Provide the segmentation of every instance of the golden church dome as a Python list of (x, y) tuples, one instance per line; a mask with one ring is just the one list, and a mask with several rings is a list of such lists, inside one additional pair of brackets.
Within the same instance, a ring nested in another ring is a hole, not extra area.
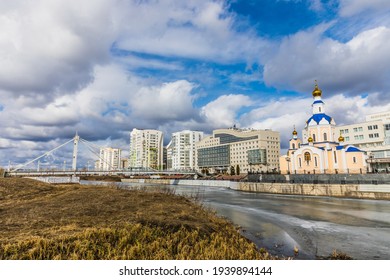
[(294, 131), (292, 133), (293, 136), (299, 135), (298, 134), (295, 128), (294, 127)]
[(344, 138), (341, 134), (338, 139), (339, 142), (344, 142), (345, 139)]
[(314, 141), (312, 137), (310, 136), (309, 135), (308, 142), (311, 143)]
[(315, 81), (315, 87), (312, 93), (313, 97), (321, 97), (322, 93), (322, 90), (318, 88), (317, 81)]

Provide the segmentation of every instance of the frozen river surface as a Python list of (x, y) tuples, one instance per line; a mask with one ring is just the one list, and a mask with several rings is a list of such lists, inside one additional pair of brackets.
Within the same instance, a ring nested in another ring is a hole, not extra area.
[[(354, 258), (363, 260), (380, 259), (390, 260), (390, 201), (382, 201), (313, 197), (289, 196), (253, 193), (241, 192), (219, 188), (203, 188), (196, 191), (202, 196), (205, 205), (216, 210), (218, 214), (226, 217), (236, 224), (242, 227), (244, 234), (261, 247), (266, 247), (271, 253), (287, 256), (293, 256), (293, 249), (295, 245), (299, 250), (298, 258), (305, 259), (312, 259), (316, 256), (328, 256), (334, 250), (343, 252)], [(179, 187), (178, 192), (188, 193), (192, 191), (189, 187)]]

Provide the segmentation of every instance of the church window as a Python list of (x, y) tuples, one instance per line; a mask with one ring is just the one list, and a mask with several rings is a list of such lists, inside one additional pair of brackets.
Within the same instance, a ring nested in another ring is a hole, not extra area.
[(337, 162), (337, 158), (336, 151), (334, 151), (334, 160), (336, 164)]
[(353, 157), (353, 163), (357, 163), (356, 157)]
[(305, 152), (304, 155), (305, 162), (306, 161), (310, 161), (311, 160), (311, 156), (309, 152)]
[(292, 148), (295, 149), (295, 143), (292, 143)]
[(321, 112), (321, 107), (319, 107), (319, 112)]
[(327, 133), (324, 133), (324, 141), (327, 141)]
[(299, 157), (299, 167), (302, 167), (301, 157), (300, 159)]
[(315, 133), (314, 135), (313, 133), (313, 138), (312, 136), (314, 143), (316, 140)]
[(315, 161), (315, 165), (317, 168), (318, 165), (317, 161), (317, 157), (314, 157)]

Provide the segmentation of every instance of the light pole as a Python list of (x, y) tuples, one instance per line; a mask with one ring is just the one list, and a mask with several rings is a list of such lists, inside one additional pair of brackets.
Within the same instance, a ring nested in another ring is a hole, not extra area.
[(288, 170), (288, 174), (290, 174), (290, 167), (289, 164), (290, 166), (290, 161), (291, 161), (290, 157), (286, 157), (287, 164)]

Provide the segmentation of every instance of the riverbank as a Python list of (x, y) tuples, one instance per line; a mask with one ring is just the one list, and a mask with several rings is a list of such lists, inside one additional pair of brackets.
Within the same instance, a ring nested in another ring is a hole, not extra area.
[(243, 191), (265, 193), (291, 195), (318, 196), (324, 196), (346, 198), (385, 200), (390, 200), (390, 185), (357, 184), (330, 184), (278, 183), (268, 183), (258, 182), (254, 183), (250, 182), (238, 182), (219, 180), (194, 180), (150, 179), (122, 179), (122, 182), (129, 183), (154, 184), (161, 185), (180, 185), (197, 186), (220, 187)]
[(238, 229), (225, 219), (216, 216), (213, 212), (203, 208), (186, 197), (175, 195), (171, 189), (125, 190), (114, 187), (100, 187), (75, 184), (55, 185), (29, 179), (15, 178), (2, 178), (0, 184), (0, 259), (124, 259), (151, 260), (200, 259), (204, 260), (245, 259), (249, 260), (262, 259), (276, 259), (263, 249), (257, 249), (255, 245), (240, 234)]

